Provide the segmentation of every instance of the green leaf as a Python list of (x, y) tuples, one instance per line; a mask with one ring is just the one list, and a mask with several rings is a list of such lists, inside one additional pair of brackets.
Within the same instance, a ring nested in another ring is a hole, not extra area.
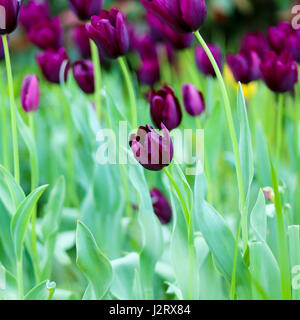
[(103, 255), (97, 245), (95, 240), (93, 236), (87, 227), (79, 220), (77, 224), (76, 237), (76, 246), (77, 258), (76, 262), (79, 267), (83, 272), (87, 278), (94, 292), (96, 300), (99, 300), (103, 298), (108, 291), (111, 285), (112, 281), (112, 267), (109, 260)]
[(288, 226), (289, 251), (290, 263), (291, 267), (292, 279), (292, 296), (293, 300), (300, 300), (300, 290), (299, 286), (300, 282), (300, 232), (300, 226), (298, 225)]
[(13, 218), (11, 224), (11, 231), (14, 243), (16, 255), (18, 260), (21, 261), (23, 243), (25, 238), (26, 233), (33, 209), (40, 197), (48, 186), (47, 184), (36, 189), (29, 194), (22, 202), (19, 206), (16, 213)]
[(28, 292), (24, 298), (24, 300), (48, 300), (53, 294), (55, 290), (56, 286), (55, 282), (51, 282), (47, 280), (46, 280), (44, 281), (43, 281), (37, 285)]
[(261, 123), (258, 123), (256, 129), (256, 145), (257, 143), (256, 152), (256, 173), (259, 179), (261, 186), (261, 187), (270, 186), (272, 185), (272, 181), (270, 172), (271, 172), (268, 154), (268, 148), (265, 134), (262, 126)]

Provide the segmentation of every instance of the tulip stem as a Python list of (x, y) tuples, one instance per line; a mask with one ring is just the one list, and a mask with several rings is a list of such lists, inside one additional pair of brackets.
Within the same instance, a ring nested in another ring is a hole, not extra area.
[(237, 136), (236, 135), (232, 113), (230, 102), (226, 87), (219, 67), (205, 41), (200, 34), (199, 31), (194, 33), (199, 42), (205, 51), (213, 67), (220, 85), (221, 90), (224, 102), (228, 126), (231, 138), (234, 153), (237, 179), (239, 193), (240, 207), (242, 223), (242, 234), (244, 251), (246, 251), (248, 243), (248, 233), (247, 218), (247, 214), (245, 209), (246, 205), (245, 193), (243, 184), (241, 167)]
[(284, 96), (283, 94), (279, 94), (278, 108), (277, 113), (277, 117), (276, 136), (276, 170), (278, 170), (279, 166), (280, 158), (281, 154), (282, 142), (283, 120), (283, 112), (284, 100)]
[(9, 91), (9, 95), (11, 115), (11, 122), (12, 138), (13, 148), (14, 170), (14, 174), (17, 185), (18, 184), (20, 183), (19, 156), (18, 149), (18, 137), (16, 121), (16, 108), (14, 94), (13, 79), (11, 65), (9, 50), (8, 46), (7, 37), (6, 35), (2, 35), (2, 39), (5, 57), (7, 76)]
[[(38, 282), (39, 284), (39, 277), (38, 258), (37, 247), (36, 226), (37, 212), (37, 208), (38, 207), (34, 206), (32, 214), (31, 222), (32, 228), (31, 232), (32, 252), (32, 256), (34, 271), (37, 284)], [(31, 191), (35, 190), (37, 188), (38, 184), (38, 164), (34, 155), (30, 153), (31, 178)], [(29, 121), (29, 125), (33, 138), (35, 138), (34, 116), (34, 112), (29, 112), (28, 115)]]
[(128, 66), (124, 57), (119, 57), (118, 60), (120, 65), (126, 82), (129, 95), (131, 111), (132, 121), (133, 128), (137, 128), (137, 110), (136, 101), (133, 84), (131, 79), (130, 74), (128, 67)]
[(94, 41), (90, 40), (91, 52), (92, 59), (94, 68), (94, 72), (95, 76), (94, 75), (95, 83), (95, 90), (94, 97), (96, 106), (96, 110), (98, 118), (100, 118), (101, 114), (101, 66), (99, 54), (98, 49)]

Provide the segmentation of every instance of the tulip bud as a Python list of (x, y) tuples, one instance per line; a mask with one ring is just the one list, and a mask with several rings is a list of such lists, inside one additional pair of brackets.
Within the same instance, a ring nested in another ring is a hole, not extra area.
[(152, 199), (152, 203), (154, 211), (156, 215), (159, 219), (162, 224), (166, 224), (170, 222), (172, 218), (172, 210), (170, 205), (167, 199), (161, 191), (155, 188), (153, 188), (150, 193), (150, 195)]
[(152, 90), (149, 95), (150, 108), (151, 114), (152, 119), (156, 127), (160, 129), (162, 122), (166, 127), (170, 131), (176, 128), (180, 125), (182, 118), (182, 114), (180, 104), (173, 90), (170, 86), (164, 86), (162, 89), (156, 92)]
[(205, 23), (207, 11), (206, 8), (205, 0), (144, 0), (140, 0), (140, 1), (146, 9), (159, 18), (170, 27), (175, 31), (181, 33), (189, 33), (197, 30)]
[(27, 112), (35, 111), (38, 109), (39, 103), (39, 89), (38, 80), (36, 76), (37, 75), (27, 75), (24, 79), (22, 84), (21, 91), (21, 104), (24, 111)]
[(266, 51), (268, 51), (269, 47), (268, 42), (265, 36), (262, 32), (251, 32), (246, 34), (242, 40), (241, 51), (250, 51), (250, 50), (254, 51), (262, 58)]
[(82, 20), (88, 20), (94, 15), (98, 15), (100, 12), (102, 8), (103, 2), (103, 0), (68, 0), (69, 5), (70, 7), (78, 17)]
[(292, 25), (288, 22), (282, 22), (278, 24), (278, 26), (268, 28), (268, 40), (272, 50), (273, 50), (278, 54), (279, 54), (284, 50), (286, 49), (286, 39), (287, 39), (289, 35), (293, 33)]
[(18, 23), (18, 20), (20, 9), (22, 5), (23, 0), (0, 0), (0, 14), (1, 18), (0, 23), (0, 34), (9, 34), (13, 32), (16, 28)]
[(229, 66), (234, 76), (236, 81), (244, 84), (248, 84), (252, 81), (257, 80), (261, 77), (260, 66), (261, 60), (259, 56), (256, 52), (251, 50), (252, 51), (242, 51), (236, 55), (228, 55), (227, 60)]
[[(212, 65), (204, 49), (200, 46), (196, 47), (195, 52), (196, 62), (199, 69), (202, 73), (208, 76), (216, 77), (216, 74)], [(223, 66), (223, 59), (222, 54), (220, 49), (217, 45), (209, 44), (208, 45), (208, 46), (213, 56), (216, 61), (219, 68), (222, 72)]]
[(114, 59), (124, 55), (128, 52), (130, 45), (130, 39), (125, 16), (122, 12), (117, 9), (111, 9), (109, 12), (105, 10), (101, 11), (99, 16), (93, 16), (91, 19), (91, 24), (86, 24), (86, 29), (88, 33), (90, 38), (95, 42), (101, 52), (108, 57)]
[(74, 77), (76, 81), (79, 86), (85, 93), (90, 94), (94, 93), (94, 69), (93, 64), (91, 61), (85, 60), (83, 61), (78, 61), (74, 62), (73, 67), (73, 71)]
[(188, 114), (192, 115), (190, 116), (195, 116), (199, 115), (205, 111), (205, 103), (203, 95), (200, 91), (198, 91), (196, 87), (192, 84), (187, 84), (182, 86), (182, 94), (183, 98), (184, 106)]
[(59, 17), (56, 17), (51, 20), (42, 20), (32, 26), (28, 34), (28, 37), (31, 42), (43, 50), (52, 49), (58, 49), (62, 46), (63, 40), (63, 29)]
[(285, 51), (278, 56), (275, 52), (269, 50), (265, 55), (262, 61), (261, 66), (261, 70), (263, 79), (267, 86), (274, 92), (279, 93), (293, 91), (295, 85), (298, 81), (298, 69), (297, 62), (293, 60), (293, 56), (287, 51)]
[[(58, 49), (57, 51), (50, 49), (36, 55), (36, 59), (41, 69), (43, 74), (48, 81), (54, 83), (59, 83), (60, 81), (60, 71), (62, 64), (65, 60), (68, 60), (68, 56), (66, 50), (63, 48)], [(67, 79), (67, 75), (69, 67), (69, 65), (68, 64), (65, 70), (65, 80)]]
[(173, 156), (173, 144), (169, 132), (165, 126), (162, 123), (161, 125), (163, 133), (163, 137), (158, 134), (151, 126), (147, 125), (144, 127), (139, 127), (136, 135), (134, 134), (130, 136), (129, 144), (136, 159), (142, 166), (148, 170), (155, 171), (159, 171), (170, 164), (172, 160)]
[(90, 42), (88, 34), (86, 30), (85, 25), (81, 25), (83, 26), (79, 26), (73, 29), (72, 36), (74, 42), (80, 54), (83, 59), (88, 59), (91, 57), (91, 53)]
[(28, 1), (27, 5), (23, 6), (22, 7), (20, 11), (20, 22), (23, 27), (28, 31), (30, 30), (32, 26), (36, 25), (38, 22), (48, 20), (50, 19), (50, 11), (49, 6), (47, 1), (45, 2), (40, 2), (35, 0), (31, 0), (29, 1)]

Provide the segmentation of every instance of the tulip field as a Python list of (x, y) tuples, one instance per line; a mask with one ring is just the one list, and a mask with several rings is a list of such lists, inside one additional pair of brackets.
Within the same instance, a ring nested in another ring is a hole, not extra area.
[[(236, 1), (182, 0), (59, 0), (0, 0), (0, 300), (300, 300), (300, 85), (298, 79), (300, 56), (300, 6), (289, 1), (270, 0), (275, 8), (270, 18), (260, 19), (253, 0)], [(257, 23), (249, 25), (238, 19), (240, 11), (242, 17), (257, 16)], [(237, 23), (235, 33), (229, 27)]]

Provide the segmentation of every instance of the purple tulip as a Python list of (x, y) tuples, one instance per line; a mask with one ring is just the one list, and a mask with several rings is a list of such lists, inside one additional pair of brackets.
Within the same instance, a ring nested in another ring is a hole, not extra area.
[(93, 64), (91, 61), (87, 60), (82, 60), (84, 61), (75, 61), (73, 65), (73, 71), (74, 77), (76, 81), (79, 86), (85, 93), (90, 94), (94, 93), (94, 69)]
[(265, 52), (269, 50), (269, 47), (267, 39), (263, 33), (261, 32), (250, 32), (252, 33), (247, 33), (242, 40), (241, 49), (241, 51), (249, 51), (251, 50), (256, 52), (261, 58), (264, 56)]
[[(60, 81), (60, 70), (63, 62), (69, 59), (66, 51), (65, 48), (61, 48), (56, 51), (51, 49), (50, 49), (36, 55), (36, 59), (40, 67), (43, 74), (48, 81), (54, 83), (59, 83)], [(65, 80), (67, 79), (67, 75), (69, 67), (69, 65), (68, 64), (65, 70)]]
[(86, 30), (85, 25), (81, 25), (74, 28), (72, 32), (72, 37), (75, 44), (80, 54), (83, 59), (89, 59), (91, 56), (90, 40), (89, 39), (88, 33)]
[(5, 55), (4, 54), (4, 49), (2, 39), (0, 36), (0, 60), (4, 59)]
[(28, 74), (24, 79), (22, 84), (21, 93), (21, 104), (24, 111), (27, 112), (35, 111), (38, 109), (39, 103), (39, 97), (40, 97), (39, 93), (39, 89), (38, 80), (36, 76), (37, 75), (32, 75)]
[(68, 0), (69, 5), (76, 15), (82, 20), (88, 20), (94, 15), (99, 15), (100, 12), (102, 8), (103, 2), (103, 0)]
[(138, 52), (142, 60), (157, 59), (158, 59), (157, 47), (155, 42), (153, 40), (149, 34), (144, 34), (146, 35), (135, 35), (133, 39), (132, 47)]
[(130, 39), (125, 16), (122, 12), (117, 9), (111, 9), (109, 12), (105, 10), (101, 11), (99, 16), (92, 16), (91, 20), (91, 24), (86, 24), (86, 28), (90, 38), (95, 42), (101, 52), (103, 52), (105, 56), (114, 59), (124, 55), (128, 52), (130, 45)]
[[(196, 47), (195, 52), (196, 62), (199, 69), (202, 73), (208, 76), (216, 77), (216, 74), (212, 65), (204, 49), (200, 46)], [(222, 71), (223, 67), (223, 57), (220, 49), (219, 46), (211, 44), (207, 44), (211, 52), (215, 59), (220, 70)]]
[(173, 90), (170, 86), (164, 86), (163, 88), (156, 92), (152, 90), (149, 95), (150, 108), (151, 114), (152, 119), (156, 127), (160, 129), (163, 123), (169, 131), (170, 131), (176, 128), (180, 125), (182, 118), (182, 114), (180, 104)]
[(49, 20), (50, 18), (50, 10), (49, 6), (48, 1), (44, 2), (42, 2), (34, 0), (30, 0), (27, 5), (23, 6), (22, 7), (20, 11), (20, 22), (23, 27), (28, 31), (29, 31), (31, 27), (41, 21)]
[(63, 29), (59, 17), (56, 17), (51, 20), (42, 20), (32, 26), (28, 34), (28, 37), (31, 42), (43, 50), (52, 49), (58, 49), (62, 46), (63, 40)]
[(0, 34), (9, 34), (13, 32), (16, 28), (18, 23), (18, 20), (20, 9), (22, 5), (23, 0), (0, 0), (0, 13), (2, 17), (0, 21)]
[(285, 51), (279, 55), (272, 51), (268, 51), (265, 55), (262, 61), (261, 66), (261, 70), (263, 79), (269, 88), (273, 91), (277, 93), (284, 92), (293, 91), (295, 85), (298, 81), (298, 67), (296, 61), (293, 60), (292, 54), (287, 51)]
[(175, 31), (163, 22), (158, 18), (149, 12), (147, 14), (147, 20), (152, 34), (154, 38), (166, 41), (170, 43), (175, 49), (180, 50), (190, 47), (194, 37), (192, 33), (179, 33)]
[(228, 55), (227, 62), (233, 74), (236, 81), (244, 84), (248, 84), (252, 81), (257, 80), (261, 77), (260, 66), (261, 60), (257, 52), (251, 50), (249, 51), (242, 51), (236, 55)]
[(160, 69), (159, 60), (157, 59), (144, 59), (138, 71), (138, 78), (140, 82), (148, 85), (152, 87), (154, 86), (154, 84), (160, 80)]
[(192, 116), (196, 116), (202, 114), (205, 110), (205, 103), (203, 95), (200, 91), (198, 91), (196, 87), (192, 84), (186, 84), (182, 86), (182, 95), (185, 109), (189, 115), (190, 114)]
[(268, 40), (272, 50), (279, 54), (284, 50), (286, 49), (286, 41), (289, 36), (293, 34), (293, 29), (290, 23), (288, 22), (282, 22), (278, 24), (278, 26), (268, 28)]
[(156, 215), (159, 219), (162, 224), (166, 224), (170, 222), (172, 218), (172, 210), (170, 205), (167, 199), (161, 191), (155, 188), (153, 188), (150, 192), (150, 194), (152, 201), (153, 208)]
[(172, 160), (173, 156), (173, 144), (169, 132), (165, 126), (162, 123), (161, 125), (163, 133), (163, 137), (158, 134), (151, 126), (147, 125), (144, 127), (139, 127), (136, 136), (135, 134), (131, 135), (130, 139), (129, 144), (136, 159), (142, 166), (148, 170), (155, 171), (159, 171), (170, 164)]
[(175, 31), (181, 33), (189, 33), (197, 30), (205, 23), (207, 11), (206, 7), (205, 0), (139, 0), (147, 10), (158, 17), (165, 23)]

